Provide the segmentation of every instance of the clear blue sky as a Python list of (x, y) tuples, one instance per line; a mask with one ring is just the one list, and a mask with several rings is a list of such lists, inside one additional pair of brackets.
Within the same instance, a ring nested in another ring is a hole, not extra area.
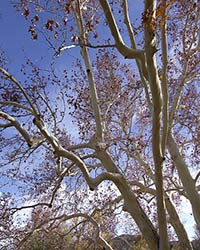
[(11, 3), (13, 1), (7, 0), (0, 0), (0, 33), (1, 31), (0, 39), (0, 49), (5, 51), (9, 59), (9, 68), (11, 68), (13, 75), (17, 74), (21, 64), (24, 62), (25, 58), (31, 57), (34, 62), (48, 59), (48, 57), (53, 54), (46, 45), (47, 44), (36, 41), (33, 41), (29, 32), (28, 31), (29, 27), (28, 23), (23, 16), (16, 12), (16, 10)]

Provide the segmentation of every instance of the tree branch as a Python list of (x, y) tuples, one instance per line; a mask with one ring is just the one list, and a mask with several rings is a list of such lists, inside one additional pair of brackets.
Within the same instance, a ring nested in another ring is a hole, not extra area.
[(115, 41), (116, 45), (116, 47), (121, 54), (126, 58), (131, 59), (141, 59), (144, 55), (144, 51), (127, 47), (124, 43), (124, 42), (121, 36), (115, 20), (113, 15), (109, 4), (107, 0), (100, 0), (100, 3), (104, 12), (105, 16), (113, 37)]
[[(141, 57), (139, 61), (139, 59), (136, 59), (136, 61), (140, 75), (145, 91), (146, 97), (149, 105), (151, 108), (151, 101), (149, 96), (148, 85), (147, 86), (148, 75), (146, 66), (146, 62), (144, 57)], [(131, 23), (130, 21), (128, 7), (127, 0), (123, 0), (124, 18), (124, 23), (126, 24), (128, 31), (131, 44), (132, 48), (135, 49), (136, 49), (136, 45), (135, 38)]]
[(5, 106), (13, 106), (29, 111), (32, 115), (33, 113), (32, 109), (29, 108), (17, 102), (11, 101), (0, 101), (0, 105)]
[(24, 96), (31, 107), (32, 109), (33, 114), (36, 115), (37, 115), (37, 111), (31, 101), (28, 95), (25, 90), (19, 82), (10, 74), (4, 69), (2, 68), (0, 68), (0, 72), (1, 72), (10, 80), (18, 86), (18, 87), (21, 91)]
[[(96, 126), (96, 133), (97, 141), (102, 142), (103, 142), (103, 137), (104, 137), (103, 133), (102, 122), (100, 112), (100, 108), (98, 102), (98, 96), (94, 80), (94, 75), (93, 77), (92, 69), (89, 56), (87, 47), (81, 47), (81, 54), (85, 63), (86, 70), (89, 84), (90, 94), (92, 106), (95, 118)], [(78, 6), (78, 10), (77, 12), (74, 8), (74, 15), (77, 23), (79, 35), (80, 35), (80, 41), (84, 43), (86, 42), (83, 20), (81, 11), (80, 6), (79, 0), (77, 0)]]
[(48, 219), (49, 220), (44, 221), (38, 225), (23, 238), (20, 242), (18, 246), (18, 249), (20, 249), (26, 241), (30, 238), (32, 234), (46, 224), (47, 224), (52, 221), (56, 221), (59, 220), (61, 224), (62, 223), (66, 221), (74, 218), (78, 218), (80, 217), (84, 218), (89, 222), (95, 227), (96, 231), (95, 237), (98, 243), (102, 245), (107, 250), (113, 250), (113, 249), (103, 238), (100, 234), (100, 228), (97, 222), (89, 215), (82, 213), (78, 213), (69, 215), (63, 214), (63, 215)]
[(178, 147), (171, 133), (169, 133), (168, 138), (168, 149), (172, 159), (173, 160), (177, 170), (182, 183), (183, 183), (184, 188), (191, 203), (195, 220), (198, 226), (200, 226), (200, 209), (199, 211), (200, 203), (200, 196), (197, 191), (195, 186), (195, 182), (191, 175), (189, 171), (189, 168), (181, 155), (178, 149)]
[(169, 123), (168, 101), (168, 92), (167, 75), (166, 71), (167, 71), (168, 58), (167, 43), (166, 24), (165, 16), (166, 14), (166, 0), (162, 0), (163, 11), (162, 15), (161, 30), (161, 36), (162, 56), (162, 64), (163, 62), (162, 71), (162, 75), (161, 84), (163, 100), (163, 104), (162, 121), (163, 125), (162, 140), (162, 154), (164, 157), (165, 153), (165, 150), (167, 142), (168, 129)]
[[(4, 112), (0, 111), (0, 117), (1, 117), (9, 121), (10, 123), (4, 125), (7, 127), (14, 126), (23, 137), (29, 146), (32, 146), (33, 144), (33, 140), (32, 140), (27, 132), (15, 118), (11, 116)], [(1, 126), (3, 126), (2, 124)]]
[[(155, 170), (155, 182), (157, 194), (157, 210), (158, 218), (159, 234), (160, 238), (159, 245), (160, 249), (169, 250), (169, 243), (167, 229), (167, 225), (165, 207), (164, 193), (163, 182), (163, 172), (162, 174), (163, 166), (162, 168), (163, 162), (162, 146), (161, 135), (161, 129), (162, 107), (163, 103), (162, 92), (160, 82), (158, 76), (156, 57), (155, 55), (156, 49), (155, 21), (156, 1), (154, 0), (145, 0), (145, 10), (143, 14), (144, 16), (144, 22), (145, 48), (147, 65), (148, 75), (151, 90), (153, 105), (152, 131), (152, 147), (153, 155)], [(145, 18), (147, 14), (148, 18)]]

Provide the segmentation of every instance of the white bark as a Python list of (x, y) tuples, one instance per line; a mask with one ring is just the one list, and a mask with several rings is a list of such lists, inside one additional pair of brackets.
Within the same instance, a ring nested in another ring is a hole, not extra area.
[[(162, 111), (163, 103), (161, 87), (160, 82), (158, 76), (156, 60), (155, 55), (156, 50), (155, 31), (155, 16), (156, 0), (146, 0), (145, 3), (144, 22), (145, 44), (145, 48), (147, 64), (148, 74), (149, 80), (152, 96), (153, 105), (152, 138), (152, 146), (154, 162), (155, 170), (155, 182), (157, 194), (157, 209), (159, 230), (159, 234), (160, 238), (159, 243), (159, 250), (168, 250), (169, 246), (167, 230), (167, 225), (166, 218), (164, 197), (163, 182), (162, 167), (163, 159), (162, 148), (161, 131)], [(147, 19), (146, 15), (149, 15)]]
[(182, 183), (185, 190), (187, 194), (187, 196), (191, 203), (195, 220), (198, 226), (200, 227), (200, 196), (197, 191), (195, 186), (195, 182), (190, 173), (187, 165), (180, 153), (178, 149), (178, 147), (174, 139), (171, 134), (169, 134), (168, 139), (168, 149), (173, 161), (175, 165)]

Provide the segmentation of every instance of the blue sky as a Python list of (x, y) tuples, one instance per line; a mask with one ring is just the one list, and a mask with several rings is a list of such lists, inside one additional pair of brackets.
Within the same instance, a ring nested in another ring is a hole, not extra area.
[(32, 56), (33, 60), (37, 60), (41, 58), (41, 56), (45, 56), (48, 52), (46, 46), (40, 43), (32, 41), (29, 33), (28, 32), (28, 24), (25, 20), (23, 16), (16, 12), (15, 8), (12, 5), (9, 0), (0, 0), (0, 29), (1, 33), (0, 40), (0, 49), (4, 50), (8, 56), (9, 60), (9, 64), (12, 68), (13, 74), (17, 73), (18, 70), (21, 64), (24, 60), (24, 57)]
[[(20, 69), (21, 65), (25, 60), (26, 58), (31, 57), (34, 62), (39, 64), (46, 63), (50, 60), (53, 54), (53, 51), (49, 49), (47, 45), (44, 43), (32, 40), (29, 32), (28, 34), (29, 25), (26, 21), (24, 17), (18, 13), (16, 11), (9, 0), (0, 0), (0, 33), (1, 31), (0, 40), (0, 49), (5, 51), (9, 59), (8, 64), (9, 64), (10, 72), (20, 79)], [(187, 223), (189, 232), (192, 232), (191, 230), (192, 216), (188, 216), (184, 215), (183, 218), (188, 221)], [(131, 11), (136, 11), (141, 8), (139, 3), (142, 0), (137, 0), (135, 6), (132, 5)], [(187, 210), (187, 215), (189, 209), (191, 209), (189, 204), (183, 209)], [(60, 61), (62, 69), (63, 63), (63, 58), (61, 57)], [(73, 54), (73, 48), (69, 53)], [(190, 236), (193, 234), (191, 233)]]

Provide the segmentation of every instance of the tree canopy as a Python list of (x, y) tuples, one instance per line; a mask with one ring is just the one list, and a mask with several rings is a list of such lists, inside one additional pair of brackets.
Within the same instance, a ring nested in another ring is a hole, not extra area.
[[(199, 162), (199, 53), (199, 3), (194, 0), (147, 0), (143, 1), (87, 0), (19, 0), (12, 4), (16, 11), (23, 15), (24, 20), (28, 25), (27, 38), (48, 48), (49, 61), (42, 66), (29, 57), (16, 66), (19, 73), (15, 76), (10, 68), (6, 51), (0, 54), (0, 127), (1, 157), (0, 168), (2, 179), (0, 202), (0, 242), (2, 249), (44, 249), (114, 249), (111, 239), (121, 232), (140, 235), (150, 250), (169, 250), (171, 240), (177, 240), (181, 249), (193, 249), (184, 224), (179, 217), (183, 200), (190, 201), (192, 214), (198, 229), (200, 227)], [(23, 221), (22, 211), (29, 211), (29, 217)]]

